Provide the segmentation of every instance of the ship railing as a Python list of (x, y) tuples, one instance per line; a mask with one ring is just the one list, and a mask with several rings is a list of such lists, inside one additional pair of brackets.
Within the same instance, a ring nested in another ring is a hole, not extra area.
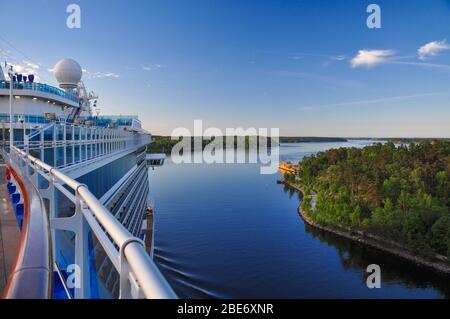
[(28, 140), (31, 141), (34, 139), (32, 138), (39, 136), (39, 133), (40, 135), (42, 131), (43, 132), (49, 129), (55, 125), (56, 124), (51, 122), (49, 123), (45, 123), (47, 124), (43, 126), (39, 129), (33, 130), (28, 134)]
[[(45, 178), (50, 184), (45, 191), (39, 191), (45, 200), (47, 191), (55, 188), (75, 205), (75, 213), (69, 217), (58, 217), (54, 204), (50, 201), (49, 213), (53, 244), (55, 239), (54, 230), (67, 230), (75, 233), (75, 263), (81, 271), (78, 284), (74, 288), (76, 298), (90, 298), (90, 277), (88, 237), (89, 228), (96, 237), (119, 275), (119, 298), (156, 298), (160, 299), (177, 298), (170, 286), (146, 251), (144, 243), (132, 235), (89, 190), (87, 186), (76, 181), (55, 168), (39, 160), (16, 147), (12, 147), (10, 154), (11, 160), (22, 165), (27, 165), (29, 169), (24, 169), (30, 181), (39, 189), (38, 176)], [(50, 195), (47, 199), (57, 200)]]
[[(14, 82), (13, 89), (16, 90), (28, 90), (37, 91), (54, 95), (67, 99), (74, 102), (78, 102), (79, 99), (76, 93), (70, 93), (63, 90), (46, 84), (34, 82)], [(9, 91), (10, 85), (10, 81), (0, 81), (0, 89), (8, 89)]]
[[(34, 156), (40, 157), (41, 161), (48, 162), (44, 157), (44, 149), (51, 149), (60, 148), (64, 149), (64, 157), (59, 164), (52, 163), (53, 166), (60, 168), (84, 162), (90, 159), (97, 158), (104, 155), (121, 152), (135, 148), (139, 148), (152, 142), (151, 134), (147, 132), (136, 133), (121, 129), (106, 128), (102, 127), (81, 125), (56, 121), (54, 121), (40, 127), (27, 128), (25, 123), (15, 122), (15, 133), (20, 135), (20, 140), (16, 138), (14, 145), (26, 151), (37, 151), (38, 153), (34, 152)], [(6, 126), (4, 121), (0, 121), (0, 132), (3, 138), (3, 144), (5, 144), (5, 138)], [(75, 146), (76, 150), (68, 149)], [(73, 152), (67, 154), (65, 150)]]
[[(50, 162), (54, 167), (63, 168), (96, 159), (105, 155), (110, 155), (142, 147), (151, 142), (151, 134), (141, 134), (118, 129), (107, 128), (64, 123), (56, 121), (42, 127), (30, 130), (28, 134), (24, 134), (28, 131), (24, 128), (23, 140), (16, 140), (13, 145), (27, 152), (34, 151), (33, 155), (39, 157), (42, 162)], [(49, 149), (62, 150), (61, 154), (55, 157), (55, 159), (46, 160), (44, 149)]]
[[(4, 149), (2, 148), (1, 153), (7, 165), (9, 172), (14, 179), (20, 192), (23, 208), (23, 222), (21, 225), (21, 231), (20, 240), (17, 249), (15, 261), (10, 274), (2, 297), (8, 299), (47, 299), (52, 297), (52, 285), (53, 275), (51, 241), (51, 232), (46, 207), (37, 189), (26, 177), (24, 166), (18, 166), (11, 162)], [(18, 210), (19, 204), (15, 204), (15, 209)]]

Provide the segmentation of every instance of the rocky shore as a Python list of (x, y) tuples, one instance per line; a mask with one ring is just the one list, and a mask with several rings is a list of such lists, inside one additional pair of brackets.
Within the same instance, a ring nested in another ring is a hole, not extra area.
[[(302, 209), (301, 204), (298, 208), (299, 214), (306, 224), (319, 230), (333, 234), (362, 244), (399, 257), (415, 264), (418, 266), (427, 268), (431, 270), (450, 277), (450, 261), (444, 256), (437, 255), (429, 258), (418, 255), (407, 247), (400, 244), (363, 231), (350, 231), (342, 229), (338, 229), (320, 225), (314, 222), (307, 213)], [(279, 181), (283, 184), (302, 193), (305, 198), (304, 188), (301, 185), (295, 184), (285, 181)]]

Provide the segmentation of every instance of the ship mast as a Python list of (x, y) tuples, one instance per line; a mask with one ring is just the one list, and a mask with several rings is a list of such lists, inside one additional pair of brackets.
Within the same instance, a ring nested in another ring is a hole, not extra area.
[[(8, 75), (10, 79), (10, 83), (9, 88), (10, 86), (9, 95), (9, 103), (10, 123), (10, 153), (13, 146), (14, 137), (13, 120), (14, 115), (13, 110), (13, 91), (14, 79), (13, 66), (9, 64)], [(5, 67), (8, 68), (8, 65), (5, 61)]]

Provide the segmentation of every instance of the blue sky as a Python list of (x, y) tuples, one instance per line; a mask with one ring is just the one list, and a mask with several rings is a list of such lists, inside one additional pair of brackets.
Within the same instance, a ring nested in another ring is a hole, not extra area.
[[(192, 128), (194, 119), (203, 119), (204, 126), (229, 127), (279, 127), (282, 135), (321, 136), (393, 136), (450, 137), (450, 1), (440, 0), (376, 0), (292, 1), (222, 0), (138, 1), (25, 0), (20, 1), (2, 1), (0, 25), (0, 57), (37, 72), (42, 81), (56, 84), (49, 70), (60, 58), (71, 57), (78, 61), (86, 71), (84, 78), (87, 86), (99, 93), (101, 114), (138, 114), (148, 130), (155, 134), (169, 134), (178, 126)], [(81, 8), (81, 29), (66, 28), (66, 6), (76, 2)], [(366, 8), (371, 2), (381, 6), (382, 29), (368, 29)]]

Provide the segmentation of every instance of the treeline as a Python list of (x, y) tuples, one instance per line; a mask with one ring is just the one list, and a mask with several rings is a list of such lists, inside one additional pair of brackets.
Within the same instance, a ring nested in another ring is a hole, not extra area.
[[(174, 140), (172, 140), (170, 136), (153, 136), (153, 143), (149, 144), (147, 148), (147, 153), (164, 153), (169, 154), (174, 146), (181, 141), (181, 138)], [(232, 147), (236, 148), (239, 147), (247, 150), (250, 149), (251, 142), (249, 136), (245, 136), (242, 144), (238, 143), (238, 139), (235, 135), (233, 145), (227, 146), (227, 137), (223, 137), (223, 148)], [(210, 139), (199, 137), (191, 137), (191, 149), (192, 151), (196, 150), (196, 145), (201, 145), (201, 149), (203, 149), (210, 143), (215, 140), (214, 138)], [(271, 138), (266, 138), (267, 144), (269, 148), (271, 145)]]
[(321, 142), (345, 142), (349, 141), (345, 138), (335, 137), (295, 137), (281, 136), (279, 139), (280, 143), (300, 143)]
[[(170, 136), (153, 136), (154, 142), (149, 145), (148, 151), (154, 153), (170, 153), (174, 145), (176, 145), (180, 140), (172, 140)], [(345, 142), (348, 140), (344, 138), (328, 137), (279, 137), (279, 143), (296, 143), (319, 142)], [(246, 135), (244, 147), (249, 150), (249, 137)], [(203, 138), (202, 145), (203, 148), (211, 141)], [(194, 149), (194, 139), (199, 137), (191, 137), (192, 149)], [(234, 147), (237, 147), (237, 140), (235, 136)], [(268, 145), (271, 146), (271, 140), (269, 137), (268, 141)], [(224, 148), (226, 145), (226, 137), (224, 137), (224, 144)]]
[(309, 200), (305, 200), (302, 206), (318, 224), (349, 229), (363, 230), (407, 245), (416, 251), (425, 254), (436, 253), (450, 257), (450, 141), (428, 141), (419, 143), (396, 147), (392, 142), (368, 146), (362, 149), (352, 148), (334, 149), (303, 159), (299, 177), (307, 192), (313, 191), (317, 193), (316, 209), (312, 209)]
[(178, 144), (178, 140), (171, 140), (171, 136), (152, 136), (153, 140), (153, 142), (147, 146), (147, 152), (150, 153), (164, 153), (169, 154), (171, 151), (174, 145)]

